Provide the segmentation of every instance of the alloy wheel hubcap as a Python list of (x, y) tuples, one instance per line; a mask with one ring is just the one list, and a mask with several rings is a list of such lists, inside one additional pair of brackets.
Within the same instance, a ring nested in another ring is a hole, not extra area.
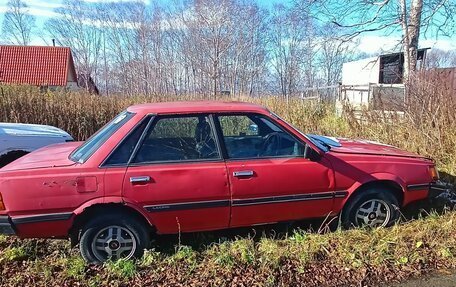
[(360, 206), (356, 212), (356, 220), (359, 226), (379, 227), (383, 227), (387, 225), (390, 220), (391, 216), (391, 210), (389, 206), (385, 201), (378, 199), (373, 199), (368, 201), (367, 201)]
[(116, 260), (122, 258), (128, 259), (132, 257), (135, 252), (137, 247), (137, 243), (135, 238), (131, 231), (123, 227), (119, 226), (109, 226), (99, 231), (94, 238), (92, 245), (92, 250), (95, 256), (99, 261), (103, 262), (109, 259)]

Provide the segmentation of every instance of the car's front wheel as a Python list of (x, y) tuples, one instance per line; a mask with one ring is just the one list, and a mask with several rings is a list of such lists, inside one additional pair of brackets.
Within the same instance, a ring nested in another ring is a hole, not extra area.
[(142, 256), (144, 251), (148, 246), (150, 242), (150, 233), (145, 225), (133, 217), (123, 214), (109, 214), (99, 217), (87, 223), (83, 229), (80, 241), (80, 252), (84, 259), (89, 263), (100, 263), (111, 260), (138, 258)]
[(378, 227), (387, 227), (392, 225), (398, 221), (400, 214), (398, 200), (392, 193), (385, 189), (381, 188), (376, 188), (372, 189), (366, 190), (357, 194), (351, 199), (347, 203), (342, 212), (342, 223), (344, 228), (357, 227), (369, 227), (373, 228)]

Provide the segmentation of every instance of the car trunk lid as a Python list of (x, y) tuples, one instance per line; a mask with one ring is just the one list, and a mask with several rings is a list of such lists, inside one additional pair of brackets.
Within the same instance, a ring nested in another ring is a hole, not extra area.
[(55, 144), (39, 149), (28, 154), (16, 160), (11, 163), (0, 169), (0, 171), (8, 171), (29, 169), (44, 168), (67, 166), (75, 164), (75, 162), (69, 159), (69, 155), (75, 148), (79, 146), (82, 142), (70, 142), (64, 143)]

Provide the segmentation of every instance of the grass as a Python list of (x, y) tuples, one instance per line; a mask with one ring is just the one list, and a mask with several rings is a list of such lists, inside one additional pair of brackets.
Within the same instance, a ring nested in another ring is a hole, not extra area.
[(18, 261), (26, 258), (27, 256), (26, 250), (24, 248), (20, 247), (10, 247), (12, 248), (7, 248), (3, 250), (3, 255), (1, 259), (2, 259), (8, 262), (13, 261)]
[(131, 278), (135, 276), (136, 274), (136, 264), (132, 260), (128, 260), (120, 259), (121, 260), (113, 261), (109, 261), (105, 263), (106, 271), (110, 274), (112, 274), (118, 277), (118, 278), (126, 280)]
[[(87, 266), (74, 249), (70, 249), (68, 242), (49, 240), (21, 240), (0, 235), (0, 286), (19, 286), (42, 285), (67, 286), (75, 285), (86, 286), (112, 285), (117, 286), (153, 286), (157, 285), (188, 286), (346, 286), (373, 285), (381, 281), (389, 283), (437, 270), (456, 268), (456, 211), (448, 211), (442, 215), (433, 212), (425, 217), (387, 229), (358, 229), (320, 234), (297, 228), (283, 232), (241, 237), (219, 236), (214, 233), (199, 235), (199, 239), (183, 240), (173, 237), (167, 247), (158, 245), (155, 249), (147, 250), (144, 257), (136, 261), (124, 260), (107, 263), (101, 266)], [(456, 123), (453, 102), (430, 85), (412, 88), (413, 101), (402, 116), (392, 116), (370, 111), (363, 114), (366, 120), (358, 121), (350, 110), (342, 117), (336, 117), (332, 106), (324, 103), (313, 103), (296, 100), (285, 101), (275, 97), (229, 99), (250, 101), (266, 106), (306, 133), (315, 133), (379, 141), (434, 158), (444, 178), (449, 181), (455, 181), (456, 165)], [(107, 98), (75, 93), (57, 92), (41, 93), (37, 88), (27, 87), (2, 86), (0, 90), (0, 121), (50, 124), (67, 130), (78, 140), (86, 139), (121, 110), (134, 103), (196, 99), (192, 97), (169, 98), (165, 96), (144, 97), (140, 96), (127, 98), (119, 96)], [(425, 101), (429, 94), (433, 91), (433, 101)], [(166, 237), (161, 241), (170, 241)]]
[[(44, 248), (48, 249), (48, 254), (38, 254), (34, 260), (28, 259), (32, 256), (24, 253), (25, 249), (15, 248), (22, 242), (14, 238), (7, 238), (9, 246), (0, 251), (0, 268), (7, 274), (29, 274), (37, 285), (47, 282), (57, 285), (78, 283), (83, 286), (113, 282), (118, 285), (148, 285), (159, 282), (169, 285), (227, 286), (234, 282), (238, 284), (263, 286), (298, 285), (315, 286), (356, 285), (362, 283), (369, 286), (390, 279), (399, 280), (444, 268), (456, 268), (456, 212), (448, 212), (442, 215), (432, 214), (423, 218), (385, 229), (358, 229), (320, 234), (297, 229), (280, 237), (263, 236), (226, 239), (222, 242), (202, 245), (196, 248), (182, 245), (172, 252), (148, 250), (143, 258), (137, 261), (123, 260), (107, 263), (101, 266), (88, 266), (72, 251), (68, 251), (66, 242), (49, 247), (45, 241), (38, 242), (38, 249)], [(0, 279), (0, 286), (13, 286), (29, 282), (25, 276), (22, 281), (14, 276), (5, 276)]]
[(62, 260), (65, 267), (65, 271), (70, 278), (77, 279), (83, 279), (84, 277), (86, 265), (85, 262), (82, 257), (78, 256), (71, 256), (73, 257), (66, 258)]

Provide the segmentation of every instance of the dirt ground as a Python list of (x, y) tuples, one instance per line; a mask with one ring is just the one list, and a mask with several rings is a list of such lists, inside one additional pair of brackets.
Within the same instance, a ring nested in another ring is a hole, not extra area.
[(450, 274), (436, 274), (429, 276), (423, 277), (418, 279), (414, 279), (403, 283), (398, 284), (390, 285), (390, 287), (455, 287), (456, 285), (456, 271), (453, 271), (452, 274), (448, 272)]

